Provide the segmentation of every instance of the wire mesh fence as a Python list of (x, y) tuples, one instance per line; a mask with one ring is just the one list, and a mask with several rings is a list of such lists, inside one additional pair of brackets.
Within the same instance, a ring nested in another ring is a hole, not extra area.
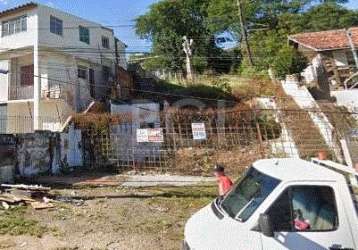
[(104, 166), (115, 166), (119, 169), (177, 171), (202, 174), (209, 172), (213, 164), (222, 163), (234, 171), (249, 164), (256, 159), (274, 157), (299, 157), (307, 159), (316, 155), (320, 151), (326, 151), (331, 159), (342, 162), (346, 161), (346, 155), (342, 148), (342, 141), (347, 144), (352, 161), (356, 161), (358, 149), (358, 137), (355, 133), (358, 128), (356, 121), (351, 118), (352, 114), (345, 112), (316, 113), (330, 119), (314, 120), (314, 111), (290, 110), (232, 110), (230, 111), (217, 111), (205, 112), (187, 111), (183, 112), (175, 111), (159, 112), (157, 122), (147, 122), (145, 116), (140, 119), (133, 118), (132, 114), (110, 115), (96, 115), (96, 117), (82, 117), (76, 120), (76, 127), (81, 129), (86, 164), (92, 168), (100, 168)]
[[(110, 166), (122, 170), (143, 170), (176, 171), (191, 174), (202, 174), (209, 173), (214, 163), (224, 164), (229, 170), (236, 171), (258, 159), (277, 157), (298, 157), (306, 159), (316, 156), (319, 151), (325, 151), (331, 159), (353, 165), (358, 163), (358, 126), (353, 114), (345, 111), (319, 110), (267, 109), (258, 109), (242, 110), (234, 109), (202, 111), (169, 109), (165, 111), (157, 112), (146, 110), (140, 113), (123, 113), (115, 115), (107, 114), (97, 114), (75, 115), (73, 121), (74, 127), (80, 131), (81, 138), (72, 144), (75, 149), (72, 153), (80, 155), (71, 158), (81, 158), (85, 166), (94, 169), (99, 169)], [(15, 117), (0, 117), (0, 134), (33, 133), (34, 117), (19, 116)], [(43, 130), (50, 131), (54, 133), (66, 133), (58, 119), (43, 116), (38, 118)], [(66, 148), (66, 143), (62, 142), (58, 147)]]

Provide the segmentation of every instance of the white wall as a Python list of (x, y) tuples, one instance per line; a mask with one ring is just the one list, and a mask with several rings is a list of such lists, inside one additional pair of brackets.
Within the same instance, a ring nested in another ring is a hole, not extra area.
[[(72, 56), (72, 62), (67, 61), (70, 65), (65, 65), (65, 67), (76, 67), (80, 65), (94, 69), (95, 81), (95, 97), (99, 99), (103, 96), (108, 88), (104, 87), (109, 83), (103, 81), (102, 65), (111, 68), (113, 76), (115, 72), (115, 38), (112, 31), (102, 27), (100, 24), (82, 19), (82, 18), (43, 5), (39, 5), (38, 11), (39, 17), (39, 39), (40, 51), (50, 57), (58, 52), (52, 51), (48, 48), (60, 48), (60, 52)], [(80, 90), (81, 106), (87, 106), (89, 99), (89, 82), (82, 79), (76, 79), (80, 84)], [(63, 35), (61, 36), (50, 32), (50, 17), (53, 16), (63, 21)], [(89, 45), (79, 40), (79, 26), (89, 27), (90, 33), (90, 43)], [(119, 42), (119, 53), (121, 53), (120, 64), (126, 68), (125, 47), (125, 43)], [(103, 48), (102, 43), (102, 36), (109, 37), (110, 49)], [(51, 62), (56, 68), (56, 61)], [(59, 67), (64, 62), (58, 61)], [(76, 63), (72, 64), (75, 59)], [(49, 71), (49, 76), (52, 74)]]
[(30, 103), (8, 103), (7, 108), (7, 116), (8, 114), (7, 121), (7, 133), (11, 134), (16, 133), (31, 133), (33, 128), (33, 102), (28, 102)]
[(159, 112), (160, 108), (158, 103), (150, 102), (146, 103), (142, 103), (124, 104), (116, 104), (112, 103), (111, 106), (111, 114), (129, 114), (133, 117), (133, 121), (132, 124), (135, 124), (138, 128), (140, 124), (141, 123), (154, 123), (159, 125), (160, 127), (160, 119)]
[[(1, 74), (0, 75), (0, 102), (9, 100), (8, 99), (8, 82), (9, 75)], [(9, 68), (9, 61), (7, 60), (1, 60), (0, 63), (0, 69), (4, 70), (8, 70)]]
[[(331, 95), (335, 97), (337, 101), (337, 105), (346, 107), (349, 111), (354, 112), (358, 112), (358, 89), (355, 89), (351, 90), (333, 91), (332, 90)], [(355, 116), (358, 118), (358, 115)]]
[[(109, 66), (114, 74), (115, 68), (115, 39), (112, 31), (104, 28), (99, 24), (75, 16), (43, 5), (38, 5), (38, 7), (13, 14), (0, 19), (0, 31), (2, 22), (26, 15), (27, 17), (27, 31), (3, 37), (0, 36), (0, 48), (6, 48), (13, 49), (25, 48), (25, 51), (17, 51), (2, 55), (3, 60), (9, 58), (13, 59), (17, 58), (17, 63), (14, 61), (8, 64), (6, 60), (0, 61), (1, 70), (9, 68), (10, 72), (9, 76), (0, 75), (0, 101), (6, 102), (8, 98), (9, 79), (11, 78), (11, 84), (15, 86), (17, 82), (19, 69), (20, 65), (26, 65), (33, 64), (33, 57), (32, 50), (35, 43), (38, 39), (39, 49), (39, 73), (41, 77), (41, 92), (43, 98), (46, 90), (52, 91), (61, 87), (65, 92), (67, 104), (71, 106), (75, 105), (75, 85), (80, 83), (79, 100), (82, 110), (90, 102), (89, 85), (88, 80), (77, 79), (77, 66), (85, 63), (87, 67), (95, 70), (96, 97), (101, 96), (106, 89), (100, 86), (107, 84), (103, 80), (102, 65)], [(50, 32), (50, 19), (51, 15), (62, 20), (64, 29), (62, 36), (57, 35)], [(79, 39), (79, 25), (90, 28), (90, 44), (83, 43)], [(120, 62), (124, 68), (126, 67), (125, 48), (125, 44), (119, 42), (119, 52), (121, 55)], [(102, 48), (102, 36), (109, 37), (110, 49)], [(18, 113), (15, 109), (9, 108), (9, 115)], [(79, 53), (78, 48), (84, 48), (86, 53)], [(74, 48), (75, 51), (64, 50), (63, 47)], [(38, 28), (39, 33), (38, 38), (35, 32)]]
[(20, 48), (26, 47), (33, 46), (35, 38), (35, 34), (34, 29), (38, 28), (37, 27), (37, 8), (21, 12), (1, 18), (0, 19), (0, 30), (2, 30), (2, 22), (26, 15), (27, 15), (27, 30), (26, 32), (22, 32), (4, 37), (0, 36), (0, 47), (3, 48), (15, 49)]
[(160, 128), (159, 103), (120, 104), (111, 103), (111, 114), (117, 114), (128, 115), (132, 117), (132, 122), (118, 124), (118, 125), (111, 125), (111, 135), (112, 147), (114, 151), (118, 156), (120, 160), (127, 161), (143, 161), (147, 158), (159, 157), (160, 151), (161, 143), (138, 143), (136, 135), (137, 129), (140, 128), (141, 123), (154, 123), (155, 128)]
[[(110, 30), (102, 28), (101, 25), (61, 11), (40, 4), (38, 9), (39, 21), (39, 45), (46, 47), (59, 47), (61, 48), (66, 47), (77, 48), (70, 53), (77, 57), (101, 64), (101, 57), (99, 52), (102, 52), (102, 57), (110, 59), (114, 62), (115, 58), (115, 53), (114, 35)], [(63, 35), (61, 36), (50, 32), (50, 19), (51, 15), (63, 21)], [(89, 27), (90, 33), (90, 44), (79, 41), (79, 26)], [(109, 38), (110, 45), (110, 49), (102, 48), (102, 36), (105, 36)], [(78, 48), (86, 49), (85, 53), (78, 53)], [(91, 52), (87, 52), (90, 48)], [(99, 53), (92, 53), (97, 52)]]

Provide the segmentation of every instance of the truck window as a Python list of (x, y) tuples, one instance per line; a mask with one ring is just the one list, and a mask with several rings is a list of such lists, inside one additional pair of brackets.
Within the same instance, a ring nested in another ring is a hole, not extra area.
[(275, 232), (314, 231), (330, 231), (335, 230), (338, 226), (338, 217), (333, 188), (322, 186), (295, 186), (288, 189), (278, 198), (268, 211), (268, 214), (271, 216)]
[(238, 220), (242, 221), (246, 221), (256, 210), (269, 195), (277, 186), (281, 182), (274, 178), (264, 174), (258, 171), (254, 168), (251, 168), (243, 179), (239, 183), (235, 185), (229, 193), (224, 199), (221, 204), (221, 208), (231, 217)]

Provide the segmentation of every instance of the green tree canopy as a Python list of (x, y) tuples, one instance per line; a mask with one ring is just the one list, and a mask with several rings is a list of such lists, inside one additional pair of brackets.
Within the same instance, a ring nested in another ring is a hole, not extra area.
[[(234, 63), (238, 53), (229, 54), (215, 47), (214, 36), (219, 33), (229, 31), (235, 34), (240, 38), (241, 34), (238, 15), (237, 0), (163, 0), (152, 5), (147, 13), (139, 17), (136, 21), (136, 32), (140, 37), (150, 39), (153, 43), (152, 53), (156, 56), (150, 63), (153, 67), (165, 68), (177, 72), (183, 70), (185, 55), (182, 48), (182, 37), (186, 36), (194, 40), (193, 62), (196, 70), (200, 72), (206, 69), (217, 69), (218, 65), (226, 66)], [(301, 55), (287, 47), (287, 36), (291, 34), (309, 31), (315, 31), (348, 27), (358, 25), (358, 13), (342, 6), (348, 0), (241, 0), (243, 12), (249, 36), (249, 42), (252, 48), (255, 68), (260, 71), (273, 67), (282, 75), (300, 70), (304, 65)], [(244, 50), (240, 53), (245, 68), (246, 55)]]
[(220, 56), (220, 52), (215, 46), (212, 32), (207, 28), (208, 6), (208, 1), (204, 0), (183, 0), (179, 1), (163, 0), (151, 6), (149, 11), (145, 14), (139, 17), (136, 21), (136, 33), (142, 38), (150, 39), (153, 44), (152, 52), (160, 58), (159, 64), (162, 68), (166, 68), (176, 72), (182, 71), (185, 58), (185, 54), (182, 45), (184, 36), (194, 40), (193, 52), (194, 56), (194, 65), (199, 70), (206, 67), (214, 66), (214, 63), (210, 59)]

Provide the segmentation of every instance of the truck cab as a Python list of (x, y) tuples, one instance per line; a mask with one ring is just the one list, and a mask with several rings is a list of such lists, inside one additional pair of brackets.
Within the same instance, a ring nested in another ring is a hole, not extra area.
[(230, 249), (275, 250), (287, 249), (294, 250), (319, 250), (323, 249), (336, 250), (340, 249), (351, 250), (358, 249), (358, 221), (357, 210), (353, 194), (344, 175), (318, 164), (299, 159), (268, 159), (255, 162), (222, 200), (217, 199), (191, 217), (185, 227), (185, 240), (183, 246), (185, 250), (191, 249), (220, 250)]

